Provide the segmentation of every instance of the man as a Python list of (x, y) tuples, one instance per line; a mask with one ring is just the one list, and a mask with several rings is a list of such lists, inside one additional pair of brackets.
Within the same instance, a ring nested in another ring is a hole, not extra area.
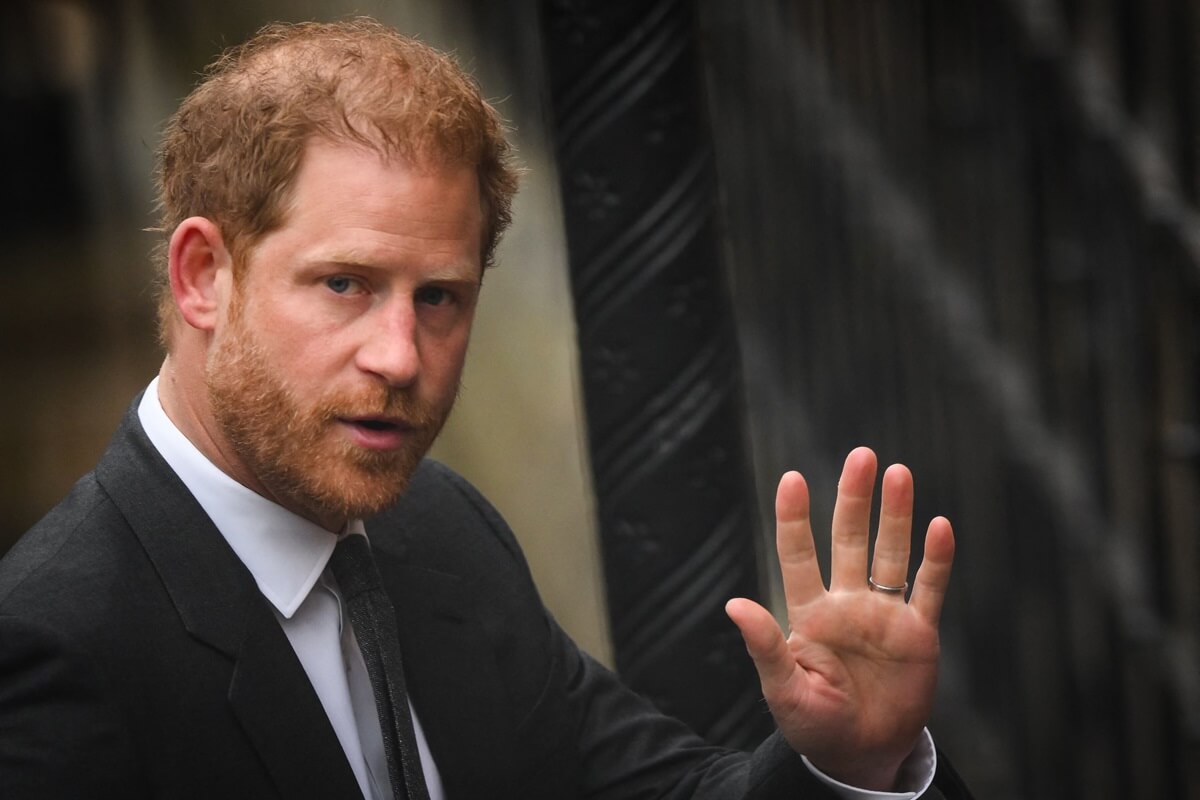
[(159, 374), (131, 409), (99, 464), (0, 563), (0, 797), (37, 797), (871, 797), (855, 788), (966, 797), (924, 732), (936, 679), (937, 623), (954, 550), (948, 521), (931, 522), (922, 565), (906, 602), (912, 503), (912, 476), (900, 465), (885, 472), (875, 555), (868, 565), (868, 529), (876, 459), (864, 448), (848, 456), (835, 509), (831, 587), (826, 592), (816, 563), (803, 478), (785, 474), (777, 494), (778, 536), (792, 631), (786, 638), (767, 611), (745, 599), (730, 600), (727, 612), (743, 633), (779, 731), (751, 755), (710, 748), (676, 722), (661, 716), (576, 647), (543, 609), (515, 541), (495, 511), (462, 479), (423, 457), (451, 411), (483, 274), (506, 224), (517, 181), (500, 120), (464, 74), (445, 57), (374, 22), (274, 26), (219, 59), (169, 124), (159, 156), (164, 256), (160, 330), (167, 354)]

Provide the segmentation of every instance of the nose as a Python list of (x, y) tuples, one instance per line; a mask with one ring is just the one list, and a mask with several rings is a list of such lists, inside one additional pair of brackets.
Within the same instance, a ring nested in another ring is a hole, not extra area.
[(400, 302), (375, 309), (369, 317), (365, 319), (365, 337), (357, 352), (356, 363), (360, 370), (379, 376), (391, 386), (401, 387), (410, 385), (418, 376), (420, 369), (420, 357), (415, 310), (410, 302)]

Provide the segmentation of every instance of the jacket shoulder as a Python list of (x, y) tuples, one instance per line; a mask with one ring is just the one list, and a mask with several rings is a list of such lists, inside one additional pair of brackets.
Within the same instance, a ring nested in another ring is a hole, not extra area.
[(464, 562), (499, 559), (514, 563), (523, 572), (527, 572), (524, 557), (516, 537), (497, 509), (466, 479), (442, 463), (426, 458), (421, 464), (397, 506), (378, 519), (390, 539), (398, 533), (406, 556), (434, 568), (456, 572)]
[(96, 578), (105, 574), (112, 565), (114, 534), (127, 530), (127, 523), (91, 472), (78, 481), (65, 498), (24, 534), (0, 560), (0, 609), (9, 607), (20, 598), (33, 595), (39, 603), (50, 599), (66, 585), (83, 590)]

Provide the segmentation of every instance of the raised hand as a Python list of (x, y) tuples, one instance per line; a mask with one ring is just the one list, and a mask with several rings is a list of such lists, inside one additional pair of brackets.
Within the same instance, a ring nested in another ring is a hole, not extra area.
[(910, 594), (906, 599), (914, 488), (910, 471), (900, 464), (885, 471), (874, 556), (868, 572), (869, 530), (877, 458), (871, 450), (859, 447), (846, 457), (832, 520), (831, 581), (827, 590), (819, 569), (809, 517), (809, 495), (803, 476), (793, 471), (782, 476), (776, 497), (777, 539), (790, 631), (785, 635), (769, 611), (744, 598), (729, 600), (725, 611), (739, 628), (759, 674), (764, 696), (785, 739), (827, 775), (862, 789), (892, 790), (902, 762), (911, 752), (929, 716), (936, 682), (939, 645), (937, 626), (953, 560), (954, 540), (949, 521), (939, 516), (928, 525), (925, 554)]

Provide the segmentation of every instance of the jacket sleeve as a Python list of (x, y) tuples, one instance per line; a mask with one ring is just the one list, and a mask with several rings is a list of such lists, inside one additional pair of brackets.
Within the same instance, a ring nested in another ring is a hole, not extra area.
[[(475, 610), (495, 654), (516, 710), (514, 727), (510, 733), (525, 758), (513, 797), (538, 798), (584, 797), (590, 800), (731, 800), (838, 800), (832, 789), (816, 778), (777, 732), (750, 753), (711, 746), (681, 722), (659, 712), (651, 703), (622, 684), (614, 674), (581, 650), (542, 605), (516, 538), (496, 510), (466, 481), (441, 465), (428, 464), (420, 486), (425, 512), (408, 520), (410, 529), (421, 531), (410, 547), (428, 549), (418, 560), (448, 571), (458, 569), (476, 596)], [(921, 800), (941, 798), (941, 793), (931, 789)]]
[(599, 800), (650, 798), (673, 800), (680, 798), (745, 798), (749, 800), (836, 800), (827, 787), (815, 779), (778, 733), (772, 735), (750, 754), (711, 746), (682, 723), (657, 711), (649, 702), (624, 686), (613, 674), (581, 650), (551, 621), (555, 638), (567, 668), (566, 694), (577, 723), (581, 795)]

